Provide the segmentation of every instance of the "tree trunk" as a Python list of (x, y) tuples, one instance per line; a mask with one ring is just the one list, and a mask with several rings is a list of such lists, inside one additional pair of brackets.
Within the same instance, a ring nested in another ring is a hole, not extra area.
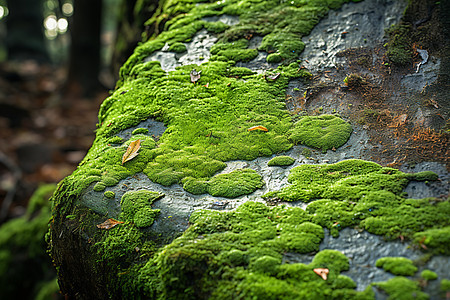
[(70, 29), (71, 38), (71, 42), (69, 58), (69, 65), (66, 94), (73, 96), (77, 95), (82, 96), (88, 96), (93, 95), (99, 91), (104, 90), (99, 80), (99, 75), (101, 64), (100, 54), (101, 44), (101, 30), (102, 8), (102, 0), (74, 0), (74, 11), (73, 18)]

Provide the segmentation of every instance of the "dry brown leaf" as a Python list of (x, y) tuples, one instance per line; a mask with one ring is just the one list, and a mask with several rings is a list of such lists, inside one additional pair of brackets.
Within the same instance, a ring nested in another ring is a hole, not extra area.
[(329, 273), (329, 269), (325, 268), (316, 268), (312, 270), (318, 275), (321, 276), (323, 280), (327, 280), (327, 276)]
[(268, 75), (266, 78), (269, 80), (274, 81), (278, 79), (281, 74), (282, 73), (275, 73), (277, 74)]
[(112, 228), (117, 225), (125, 222), (115, 220), (110, 218), (111, 219), (108, 219), (104, 222), (100, 224), (97, 225), (98, 228), (104, 229), (108, 229)]
[(123, 156), (122, 161), (122, 165), (126, 162), (132, 159), (138, 155), (139, 154), (138, 151), (140, 148), (140, 144), (141, 140), (139, 138), (138, 140), (131, 142), (127, 149), (127, 150)]
[(259, 125), (258, 126), (254, 126), (250, 128), (248, 128), (248, 131), (251, 131), (258, 130), (267, 132), (269, 130), (266, 127)]
[(192, 69), (194, 70), (191, 70), (190, 75), (191, 82), (194, 83), (198, 81), (200, 79), (201, 75), (200, 76), (201, 72), (202, 71), (197, 72), (196, 69)]

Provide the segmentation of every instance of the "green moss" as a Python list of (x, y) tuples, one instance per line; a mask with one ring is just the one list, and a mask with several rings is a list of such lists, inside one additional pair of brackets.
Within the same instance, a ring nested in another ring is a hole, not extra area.
[(403, 25), (394, 25), (389, 28), (386, 32), (389, 37), (389, 41), (387, 45), (387, 53), (389, 60), (395, 64), (400, 65), (405, 65), (411, 62), (412, 60), (411, 35), (409, 26)]
[[(370, 232), (392, 238), (403, 237), (412, 238), (414, 233), (429, 229), (437, 229), (435, 242), (430, 242), (429, 245), (444, 253), (448, 247), (443, 246), (447, 243), (445, 229), (439, 229), (448, 224), (447, 217), (450, 212), (450, 205), (448, 201), (437, 202), (432, 199), (417, 200), (413, 199), (403, 199), (402, 192), (410, 180), (428, 178), (428, 176), (406, 174), (391, 168), (384, 168), (376, 163), (358, 160), (345, 160), (335, 164), (313, 165), (301, 165), (292, 169), (287, 181), (292, 184), (277, 191), (272, 191), (263, 196), (267, 199), (278, 199), (286, 201), (294, 201), (313, 202), (305, 209), (312, 217), (313, 222), (329, 228), (333, 236), (337, 236), (340, 229), (345, 227), (358, 225)], [(423, 238), (418, 235), (414, 238), (418, 241)]]
[(434, 272), (430, 270), (423, 270), (421, 273), (421, 277), (426, 280), (436, 280), (438, 277), (438, 275)]
[(442, 279), (440, 285), (440, 287), (441, 291), (446, 292), (450, 291), (450, 280), (448, 279)]
[(137, 129), (133, 130), (132, 135), (142, 134), (146, 134), (150, 131), (146, 128), (135, 128)]
[(395, 275), (408, 276), (413, 276), (418, 270), (411, 260), (403, 257), (384, 257), (376, 260), (376, 267), (382, 268), (386, 271), (391, 273)]
[[(414, 241), (418, 244), (435, 250), (438, 254), (450, 255), (450, 226), (439, 228), (435, 228), (415, 233), (414, 236)], [(443, 202), (448, 204), (446, 205), (442, 204), (437, 206), (442, 207), (439, 213), (448, 215), (449, 211), (448, 202)], [(429, 214), (433, 213), (431, 210)], [(443, 215), (440, 217), (444, 217)]]
[(268, 55), (266, 59), (268, 63), (277, 63), (281, 62), (283, 58), (280, 54), (276, 53), (272, 53)]
[(287, 166), (292, 165), (295, 161), (296, 160), (288, 156), (278, 156), (273, 158), (268, 162), (268, 166)]
[(416, 282), (408, 279), (404, 277), (395, 277), (387, 281), (373, 284), (384, 291), (389, 295), (388, 300), (399, 300), (422, 299), (424, 300), (429, 299), (429, 296), (420, 290), (419, 284)]
[(113, 136), (115, 137), (112, 137), (107, 141), (111, 144), (119, 144), (123, 143), (123, 138), (122, 138), (118, 136)]
[[(56, 274), (49, 258), (46, 252), (45, 235), (48, 229), (48, 224), (51, 218), (51, 204), (49, 200), (52, 193), (56, 188), (55, 184), (46, 184), (41, 186), (32, 194), (26, 214), (18, 218), (12, 219), (4, 223), (0, 227), (0, 299), (30, 299), (36, 296), (36, 292), (40, 290), (44, 293), (47, 281), (55, 278)], [(56, 289), (51, 291), (58, 292), (56, 284)]]
[(187, 51), (186, 45), (180, 42), (176, 42), (171, 45), (170, 45), (168, 50), (172, 52), (178, 53), (182, 53)]
[(105, 197), (111, 199), (113, 199), (115, 197), (115, 193), (112, 191), (105, 191), (104, 194)]
[(28, 203), (27, 210), (27, 216), (31, 216), (31, 214), (32, 214), (43, 208), (48, 207), (49, 203), (48, 199), (49, 199), (54, 192), (56, 188), (56, 184), (44, 184), (39, 186), (30, 198)]
[[(373, 299), (368, 292), (355, 292), (352, 280), (338, 273), (348, 269), (348, 258), (338, 251), (326, 250), (317, 253), (310, 265), (297, 263), (281, 264), (283, 252), (298, 252), (289, 246), (295, 239), (299, 240), (298, 244), (307, 244), (316, 245), (308, 251), (316, 251), (324, 235), (322, 227), (303, 221), (306, 213), (300, 208), (290, 208), (282, 206), (270, 208), (259, 202), (246, 202), (234, 211), (222, 212), (203, 210), (194, 212), (190, 219), (191, 225), (185, 233), (169, 245), (165, 246), (163, 251), (153, 259), (149, 260), (140, 272), (139, 282), (147, 287), (145, 295), (163, 295), (167, 298), (187, 299), (200, 298), (227, 299), (248, 298), (267, 299), (325, 299), (333, 294), (356, 299)], [(317, 267), (330, 267), (330, 275), (327, 282), (312, 271)], [(305, 239), (304, 235), (309, 235), (309, 239)]]
[(214, 176), (209, 182), (208, 187), (208, 191), (210, 195), (221, 197), (234, 198), (242, 195), (249, 194), (256, 190), (257, 188), (261, 188), (264, 184), (261, 176), (256, 171), (249, 169), (239, 169), (227, 174), (222, 174)]
[(103, 191), (106, 187), (105, 183), (101, 182), (98, 182), (94, 185), (93, 190), (98, 192)]
[(261, 176), (256, 171), (249, 169), (239, 169), (226, 174), (216, 175), (209, 180), (196, 180), (194, 177), (186, 178), (183, 184), (183, 188), (187, 191), (194, 194), (199, 194), (208, 193), (214, 196), (220, 197), (233, 198), (243, 195), (249, 194), (262, 187), (264, 183)]
[(269, 275), (276, 274), (278, 268), (281, 264), (281, 259), (274, 257), (265, 255), (256, 259), (249, 265), (249, 269), (255, 272), (269, 274)]
[(349, 261), (347, 257), (339, 251), (326, 249), (327, 250), (323, 250), (316, 254), (311, 264), (316, 268), (327, 268), (330, 270), (330, 274), (337, 273), (339, 273), (343, 271), (347, 271), (349, 268)]
[(159, 193), (146, 190), (139, 190), (137, 191), (129, 191), (124, 194), (121, 199), (121, 207), (122, 211), (121, 216), (124, 220), (132, 221), (138, 227), (147, 227), (153, 224), (154, 220), (156, 219), (159, 214), (160, 210), (151, 208), (151, 204), (155, 201), (165, 196)]
[(247, 76), (255, 74), (256, 73), (247, 68), (243, 67), (234, 67), (229, 70), (228, 76), (233, 77), (240, 77)]
[[(279, 58), (275, 59), (282, 59), (293, 60), (297, 58), (299, 54), (304, 50), (305, 44), (299, 38), (297, 34), (281, 32), (275, 32), (267, 35), (262, 39), (261, 45), (259, 49), (267, 51), (277, 51)], [(267, 59), (269, 62), (269, 57)], [(271, 60), (273, 59), (271, 56)]]
[[(350, 136), (351, 128), (335, 117), (335, 122), (345, 127), (324, 141), (313, 142), (317, 129), (302, 138), (301, 118), (295, 125), (285, 106), (285, 90), (290, 79), (312, 77), (308, 70), (300, 70), (298, 63), (289, 63), (297, 58), (304, 46), (301, 40), (328, 11), (348, 1), (267, 1), (231, 0), (208, 3), (197, 1), (163, 1), (159, 13), (147, 23), (166, 30), (138, 47), (120, 71), (121, 78), (114, 93), (102, 103), (99, 113), (99, 122), (94, 144), (75, 172), (60, 183), (54, 198), (54, 224), (77, 221), (79, 215), (87, 216), (80, 229), (85, 230), (103, 221), (93, 213), (74, 206), (83, 191), (91, 185), (108, 186), (142, 171), (153, 181), (165, 186), (181, 182), (187, 191), (197, 194), (209, 192), (213, 195), (231, 197), (250, 193), (263, 185), (261, 176), (250, 170), (217, 175), (229, 160), (251, 160), (284, 152), (305, 139), (321, 149), (338, 147), (346, 141), (342, 131)], [(173, 242), (159, 249), (150, 240), (157, 240), (146, 227), (150, 226), (159, 213), (150, 206), (159, 196), (140, 191), (123, 195), (121, 220), (125, 222), (107, 230), (96, 228), (93, 240), (102, 266), (108, 266), (108, 295), (124, 295), (133, 298), (191, 298), (235, 299), (239, 298), (282, 299), (312, 298), (316, 299), (375, 298), (368, 290), (362, 293), (351, 290), (351, 282), (340, 277), (339, 272), (347, 266), (341, 254), (332, 252), (316, 255), (315, 264), (279, 264), (286, 252), (307, 253), (317, 252), (324, 235), (322, 225), (334, 230), (339, 226), (360, 225), (373, 232), (410, 235), (415, 231), (441, 226), (449, 204), (436, 204), (431, 201), (410, 203), (398, 195), (411, 178), (398, 171), (366, 162), (353, 162), (316, 170), (305, 168), (304, 183), (294, 177), (303, 177), (299, 172), (290, 179), (294, 188), (277, 192), (273, 196), (291, 200), (315, 201), (306, 210), (281, 206), (270, 209), (262, 203), (248, 202), (231, 212), (197, 211), (191, 216), (189, 229)], [(202, 27), (211, 32), (222, 32), (219, 41), (211, 50), (211, 60), (199, 66), (182, 66), (171, 72), (165, 72), (157, 61), (144, 62), (146, 57), (168, 44), (173, 47), (190, 41)], [(248, 61), (257, 56), (257, 49), (248, 49), (248, 40), (253, 35), (263, 36), (262, 50), (277, 53), (286, 63), (271, 72), (280, 74), (275, 81), (235, 65), (236, 61)], [(163, 122), (167, 129), (158, 142), (143, 134), (124, 141), (115, 135), (149, 118)], [(225, 14), (239, 15), (240, 24), (228, 27), (218, 22), (206, 22), (201, 18)], [(130, 143), (138, 138), (142, 140), (138, 156), (122, 165), (122, 157)], [(312, 271), (318, 265), (329, 266), (332, 271), (329, 281), (323, 280)], [(193, 68), (201, 72), (201, 79), (195, 84), (191, 83), (189, 74)], [(415, 223), (405, 221), (422, 209), (425, 214)], [(269, 132), (247, 131), (255, 125), (265, 126)], [(6, 253), (0, 251), (0, 257), (8, 257)]]
[(57, 278), (55, 278), (47, 282), (43, 283), (38, 287), (38, 291), (33, 299), (38, 300), (42, 300), (55, 299), (57, 294), (58, 296), (60, 292), (60, 289), (58, 283)]
[(303, 144), (310, 147), (318, 148), (324, 150), (334, 149), (338, 148), (347, 142), (352, 132), (352, 126), (336, 116), (330, 115), (322, 115), (320, 116), (306, 116), (302, 117), (295, 123), (293, 128), (291, 129), (289, 138), (296, 144)]

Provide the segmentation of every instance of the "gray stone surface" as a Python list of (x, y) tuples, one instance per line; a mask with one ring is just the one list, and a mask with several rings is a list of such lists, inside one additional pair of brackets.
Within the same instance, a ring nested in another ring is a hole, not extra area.
[(382, 41), (385, 29), (398, 22), (406, 6), (406, 1), (386, 0), (366, 0), (361, 2), (344, 4), (341, 8), (335, 11), (330, 11), (328, 15), (313, 29), (310, 35), (302, 38), (306, 45), (305, 49), (301, 57), (309, 62), (305, 66), (320, 70), (336, 67), (342, 60), (336, 56), (337, 53), (346, 49), (356, 47), (373, 47)]

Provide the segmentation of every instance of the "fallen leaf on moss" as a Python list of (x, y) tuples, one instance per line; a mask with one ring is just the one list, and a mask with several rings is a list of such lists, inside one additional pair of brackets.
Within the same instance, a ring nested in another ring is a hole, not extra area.
[(323, 280), (327, 280), (327, 276), (329, 272), (329, 269), (325, 268), (316, 268), (312, 270), (318, 275), (321, 276)]
[(259, 125), (258, 126), (254, 126), (250, 128), (248, 128), (248, 131), (251, 131), (258, 130), (267, 132), (269, 130), (266, 127)]
[(112, 228), (118, 224), (124, 223), (125, 222), (115, 220), (110, 218), (111, 219), (108, 219), (104, 222), (100, 224), (97, 225), (98, 228), (104, 229), (108, 229)]
[(268, 74), (267, 79), (273, 81), (277, 80), (281, 74), (282, 73), (275, 73), (277, 74), (269, 75)]
[(140, 148), (140, 144), (141, 140), (139, 138), (138, 140), (131, 142), (127, 149), (127, 150), (123, 156), (122, 161), (122, 165), (126, 162), (132, 159), (138, 155), (139, 154), (138, 151)]
[(200, 76), (201, 71), (197, 72), (196, 69), (193, 69), (190, 73), (190, 78), (192, 83), (194, 83), (198, 81), (200, 79), (201, 75)]

